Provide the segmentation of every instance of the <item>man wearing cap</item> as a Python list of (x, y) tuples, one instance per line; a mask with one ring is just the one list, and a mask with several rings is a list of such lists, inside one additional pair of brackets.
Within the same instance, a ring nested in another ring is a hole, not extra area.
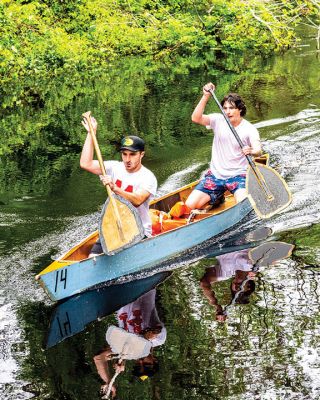
[[(103, 176), (98, 161), (93, 159), (94, 151), (94, 145), (89, 130), (87, 122), (85, 120), (81, 122), (88, 132), (82, 151), (80, 159), (80, 167), (92, 173), (99, 175), (104, 185), (109, 185), (113, 192), (131, 202), (137, 209), (141, 218), (144, 228), (145, 236), (150, 237), (152, 233), (151, 222), (149, 214), (149, 204), (157, 189), (157, 180), (153, 173), (141, 164), (145, 153), (144, 148), (145, 144), (143, 140), (136, 136), (127, 136), (122, 139), (120, 148), (122, 161), (118, 161), (112, 160), (104, 162), (107, 176)], [(97, 254), (103, 253), (100, 243), (96, 243), (92, 249), (92, 253)], [(95, 134), (97, 129), (97, 121), (92, 117), (92, 124)]]

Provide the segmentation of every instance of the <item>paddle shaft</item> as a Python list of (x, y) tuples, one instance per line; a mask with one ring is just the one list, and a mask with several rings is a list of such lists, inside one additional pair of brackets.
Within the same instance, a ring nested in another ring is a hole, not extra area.
[[(256, 166), (250, 155), (245, 154), (245, 156), (257, 179), (261, 187), (262, 187), (266, 194), (268, 199), (273, 199), (273, 196), (266, 184), (266, 183), (262, 175), (256, 167)], [(241, 140), (238, 134), (233, 126), (216, 96), (214, 90), (210, 89), (209, 90), (210, 94), (211, 94), (223, 115), (229, 127), (237, 141), (241, 149), (243, 149), (244, 145)]]
[[(90, 110), (82, 115), (86, 120), (88, 122), (89, 130), (94, 146), (97, 158), (98, 158), (99, 165), (103, 176), (107, 176), (105, 167), (99, 146), (92, 124)], [(122, 241), (126, 240), (125, 239), (121, 222), (119, 211), (117, 205), (113, 196), (113, 193), (109, 185), (105, 185), (108, 195), (114, 211), (116, 219), (116, 221)]]

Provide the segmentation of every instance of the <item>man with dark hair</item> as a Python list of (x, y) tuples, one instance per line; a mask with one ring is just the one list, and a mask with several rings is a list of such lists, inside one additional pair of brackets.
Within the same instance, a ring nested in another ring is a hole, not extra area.
[(229, 94), (225, 96), (221, 102), (222, 107), (224, 107), (224, 104), (227, 102), (234, 104), (235, 108), (239, 109), (240, 111), (240, 116), (243, 117), (246, 115), (246, 106), (242, 98), (236, 93), (229, 93)]
[(154, 376), (159, 370), (159, 360), (152, 354), (154, 353), (150, 353), (147, 357), (142, 358), (136, 361), (134, 365), (132, 370), (132, 374), (137, 377), (143, 381), (148, 378), (150, 378)]
[[(249, 248), (234, 252), (216, 256), (217, 263), (211, 267), (206, 268), (205, 272), (200, 281), (200, 285), (209, 302), (216, 309), (216, 320), (223, 323), (227, 318), (227, 309), (233, 304), (248, 304), (250, 301), (250, 297), (255, 289), (255, 284), (254, 279), (257, 273), (252, 271), (253, 265), (248, 253), (249, 253)], [(228, 280), (231, 278), (230, 288), (231, 298), (229, 305), (222, 307), (216, 295), (214, 287), (220, 282)]]
[(244, 102), (240, 96), (235, 93), (231, 93), (224, 97), (221, 103), (223, 108), (231, 123), (237, 132), (244, 146), (242, 150), (221, 113), (216, 113), (208, 115), (204, 114), (205, 107), (211, 95), (209, 90), (214, 90), (215, 86), (210, 82), (203, 87), (203, 95), (193, 112), (192, 117), (192, 121), (213, 130), (214, 134), (210, 167), (206, 174), (187, 199), (186, 204), (190, 209), (200, 208), (210, 201), (213, 204), (217, 203), (223, 196), (224, 190), (229, 190), (234, 195), (237, 202), (243, 200), (246, 196), (245, 184), (247, 165), (246, 155), (259, 156), (261, 153), (261, 146), (259, 133), (255, 127), (249, 122), (243, 118), (246, 113), (246, 107)]
[[(153, 173), (141, 164), (145, 153), (145, 143), (140, 137), (134, 136), (127, 136), (122, 139), (120, 149), (122, 161), (118, 161), (112, 160), (104, 162), (107, 175), (103, 176), (98, 160), (93, 160), (94, 151), (94, 147), (92, 139), (89, 133), (89, 127), (87, 121), (81, 121), (88, 133), (82, 151), (80, 161), (80, 167), (94, 174), (100, 175), (100, 179), (104, 185), (109, 185), (113, 192), (129, 201), (136, 207), (141, 218), (144, 229), (145, 236), (148, 237), (152, 235), (151, 220), (149, 214), (149, 202), (155, 194), (157, 189), (157, 180)], [(91, 251), (91, 255), (99, 254), (103, 252), (99, 239)], [(97, 129), (97, 121), (92, 117), (92, 125), (95, 134)]]

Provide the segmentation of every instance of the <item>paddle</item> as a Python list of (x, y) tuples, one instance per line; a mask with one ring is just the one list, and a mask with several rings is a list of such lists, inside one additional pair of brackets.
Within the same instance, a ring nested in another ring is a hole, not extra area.
[[(249, 199), (257, 215), (262, 218), (268, 218), (284, 209), (291, 203), (292, 197), (289, 189), (284, 179), (275, 170), (268, 166), (255, 163), (250, 155), (245, 155), (250, 167), (247, 172), (246, 187)], [(242, 150), (244, 146), (238, 134), (229, 119), (212, 89), (209, 90), (209, 91), (223, 115), (231, 131), (235, 137)]]
[[(114, 254), (128, 247), (142, 239), (144, 236), (144, 229), (139, 215), (135, 207), (130, 202), (123, 198), (114, 194), (109, 185), (105, 185), (109, 197), (108, 198), (103, 208), (100, 221), (99, 232), (101, 244), (104, 252), (109, 255)], [(98, 143), (92, 124), (90, 110), (82, 115), (88, 124), (89, 130), (94, 146), (101, 170), (103, 175), (106, 176), (106, 171)]]

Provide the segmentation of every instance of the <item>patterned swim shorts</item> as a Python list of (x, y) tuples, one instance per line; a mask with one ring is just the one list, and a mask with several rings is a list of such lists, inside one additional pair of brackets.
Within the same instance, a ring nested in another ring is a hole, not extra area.
[(203, 192), (209, 195), (211, 199), (211, 203), (214, 203), (223, 197), (224, 191), (229, 190), (233, 195), (236, 190), (245, 188), (246, 180), (246, 175), (244, 174), (239, 175), (225, 179), (219, 179), (214, 176), (210, 170), (208, 170), (204, 177), (195, 188), (195, 189)]

